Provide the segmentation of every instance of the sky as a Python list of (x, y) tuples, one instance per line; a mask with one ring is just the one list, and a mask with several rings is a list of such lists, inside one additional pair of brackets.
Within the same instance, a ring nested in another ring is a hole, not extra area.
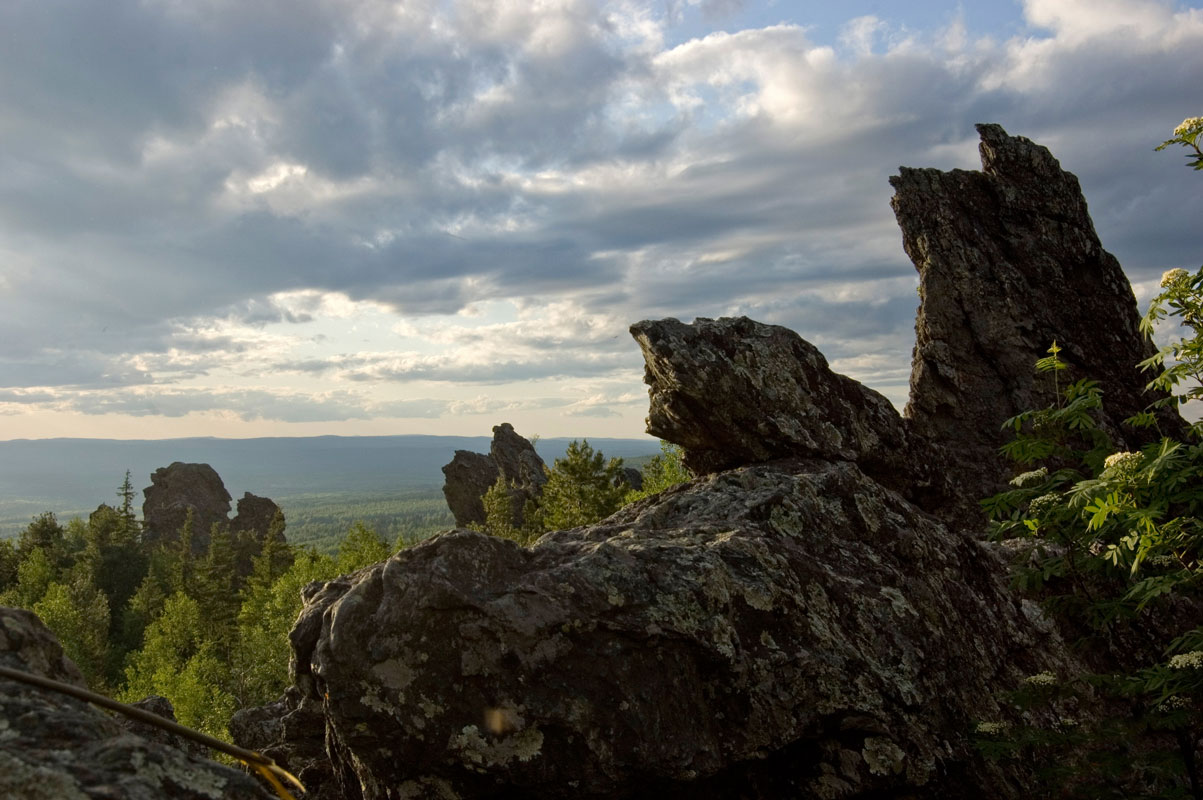
[(0, 439), (61, 437), (134, 438), (409, 434), (485, 435), (502, 420), (528, 435), (641, 437), (648, 405), (640, 352), (626, 329), (638, 319), (743, 316), (790, 327), (820, 348), (835, 368), (882, 392), (901, 408), (905, 404), (918, 284), (891, 211), (888, 178), (900, 167), (977, 168), (976, 122), (994, 122), (1047, 146), (1081, 182), (1103, 245), (1118, 256), (1141, 299), (1149, 296), (1163, 270), (1203, 262), (1202, 176), (1183, 167), (1185, 151), (1152, 151), (1183, 118), (1203, 114), (1203, 5), (1165, 0), (966, 0), (803, 2), (780, 0), (405, 0), (11, 0), (0, 4)]

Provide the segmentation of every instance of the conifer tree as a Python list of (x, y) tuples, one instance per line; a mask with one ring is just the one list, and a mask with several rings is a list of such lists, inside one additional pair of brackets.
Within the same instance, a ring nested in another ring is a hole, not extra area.
[(606, 462), (604, 455), (592, 449), (587, 440), (571, 442), (563, 458), (557, 458), (548, 473), (548, 482), (544, 485), (537, 516), (541, 528), (545, 531), (566, 529), (598, 521), (608, 516), (621, 507), (624, 497), (631, 488), (624, 475), (621, 459), (613, 458)]

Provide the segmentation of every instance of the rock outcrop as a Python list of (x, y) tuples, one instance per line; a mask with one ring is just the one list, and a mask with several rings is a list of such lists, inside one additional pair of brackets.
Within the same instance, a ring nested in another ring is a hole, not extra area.
[(283, 698), (266, 706), (239, 710), (231, 719), (229, 728), (232, 738), (241, 746), (262, 753), (296, 776), (307, 788), (303, 800), (346, 800), (333, 776), (333, 768), (326, 754), (325, 722), (320, 702), (310, 698), (303, 698), (294, 687), (290, 687)]
[[(1040, 401), (1031, 368), (1055, 337), (1074, 368), (1104, 382), (1114, 436), (1131, 437), (1119, 421), (1148, 402), (1132, 365), (1149, 351), (1137, 334), (1131, 289), (1095, 237), (1075, 182), (1043, 148), (983, 125), (983, 173), (902, 170), (894, 202), (908, 250), (920, 268), (923, 296), (908, 418), (875, 392), (832, 372), (816, 349), (788, 330), (743, 319), (641, 322), (631, 328), (645, 355), (651, 399), (649, 432), (684, 446), (687, 465), (702, 477), (622, 509), (602, 523), (544, 535), (530, 547), (462, 529), (442, 534), (369, 568), (305, 589), (306, 605), (291, 633), (293, 686), (282, 703), (247, 716), (245, 737), (316, 776), (324, 796), (354, 798), (616, 797), (908, 799), (932, 797), (1032, 797), (1040, 785), (1023, 760), (1001, 765), (983, 758), (972, 741), (977, 721), (1016, 722), (999, 698), (1033, 674), (1078, 675), (1093, 669), (1067, 648), (1056, 626), (1011, 590), (1006, 561), (975, 535), (972, 505), (1006, 475), (995, 449), (1002, 420)], [(504, 471), (495, 459), (477, 456), (480, 477), (475, 499)], [(314, 720), (321, 714), (325, 752), (315, 756), (316, 732), (283, 721)]]
[(484, 524), (485, 512), (481, 498), (496, 481), (499, 473), (496, 463), (488, 456), (465, 450), (456, 450), (452, 460), (442, 468), (445, 478), (443, 493), (458, 527)]
[[(127, 731), (118, 721), (81, 700), (0, 677), (0, 797), (27, 800), (60, 800), (85, 798), (135, 800), (178, 798), (182, 800), (269, 800), (274, 796), (259, 785), (255, 779), (239, 771)], [(0, 607), (0, 665), (83, 687), (84, 681), (76, 666), (64, 656), (58, 641), (33, 613), (24, 610)]]
[(521, 525), (526, 501), (540, 497), (546, 480), (545, 463), (528, 440), (516, 433), (511, 423), (503, 423), (493, 428), (494, 436), (488, 456), (464, 450), (455, 451), (453, 460), (442, 468), (445, 478), (443, 492), (457, 525), (463, 527), (485, 523), (485, 513), (481, 498), (496, 482), (499, 476), (504, 478), (509, 486), (513, 515), (516, 524)]
[(1063, 674), (1077, 666), (1040, 614), (1010, 593), (1003, 565), (984, 545), (947, 529), (868, 477), (854, 463), (793, 460), (718, 473), (639, 503), (590, 528), (547, 534), (532, 548), (466, 530), (443, 534), (364, 571), (309, 589), (307, 605), (293, 632), (296, 687), (326, 715), (327, 750), (345, 797), (486, 797), (505, 792), (524, 797), (838, 797), (967, 796), (987, 790), (992, 797), (1023, 796), (1023, 776), (1005, 776), (976, 754), (970, 739), (974, 720), (1001, 718), (994, 691), (1041, 670)]
[(149, 542), (176, 541), (191, 511), (192, 517), (192, 550), (202, 554), (208, 547), (212, 526), (217, 524), (233, 531), (250, 533), (257, 542), (262, 542), (280, 508), (273, 500), (246, 492), (237, 504), (237, 514), (231, 522), (229, 518), (231, 497), (218, 473), (208, 464), (175, 462), (169, 466), (157, 469), (151, 476), (152, 485), (144, 489), (143, 522), (145, 540)]
[(242, 498), (237, 501), (237, 511), (235, 517), (230, 522), (230, 530), (236, 532), (249, 532), (254, 534), (256, 539), (261, 542), (266, 536), (277, 513), (281, 512), (280, 507), (271, 499), (246, 492)]
[(831, 371), (823, 354), (793, 331), (741, 317), (716, 320), (700, 318), (688, 325), (673, 319), (635, 323), (630, 330), (643, 352), (650, 402), (647, 432), (683, 447), (685, 465), (696, 474), (708, 474), (738, 466), (788, 457), (857, 462), (870, 476), (899, 489), (909, 483), (907, 436), (900, 415), (887, 398), (852, 379)]
[[(1075, 379), (1086, 376), (1102, 383), (1105, 407), (1101, 422), (1120, 446), (1140, 444), (1140, 434), (1121, 423), (1160, 396), (1143, 391), (1148, 379), (1135, 365), (1153, 353), (1153, 345), (1139, 333), (1137, 303), (1118, 261), (1100, 245), (1076, 176), (1064, 171), (1049, 150), (1023, 137), (1009, 136), (998, 124), (978, 125), (982, 171), (902, 168), (890, 181), (896, 192), (891, 203), (902, 231), (904, 248), (919, 271), (921, 304), (918, 312), (907, 416), (915, 433), (948, 446), (963, 491), (974, 497), (987, 496), (1008, 474), (996, 450), (1005, 440), (1001, 422), (1025, 410), (1051, 404), (1052, 387), (1036, 383), (1033, 366), (1055, 340)], [(1174, 413), (1164, 413), (1161, 428), (1169, 433), (1182, 425)]]
[(192, 539), (194, 551), (203, 552), (207, 546), (212, 525), (216, 523), (227, 524), (231, 498), (217, 472), (207, 464), (175, 462), (169, 466), (157, 469), (151, 476), (152, 485), (144, 490), (143, 516), (145, 536), (148, 541), (176, 541), (190, 511), (192, 515)]

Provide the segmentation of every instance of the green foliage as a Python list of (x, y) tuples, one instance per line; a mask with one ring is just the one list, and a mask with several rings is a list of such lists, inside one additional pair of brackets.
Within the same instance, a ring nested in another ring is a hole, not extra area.
[(218, 657), (211, 637), (212, 627), (202, 615), (200, 603), (182, 592), (177, 592), (166, 599), (162, 613), (146, 628), (144, 647), (132, 655), (125, 672), (127, 683), (119, 698), (127, 702), (135, 702), (151, 694), (162, 695), (172, 702), (178, 722), (219, 738), (228, 739), (226, 726), (235, 709), (234, 697), (224, 688), (229, 682), (229, 669)]
[(362, 522), (355, 522), (347, 532), (339, 547), (336, 561), (338, 570), (342, 573), (348, 573), (387, 559), (392, 553), (390, 546), (375, 530)]
[(107, 664), (110, 611), (107, 598), (92, 582), (85, 571), (66, 584), (56, 582), (49, 585), (40, 600), (33, 604), (32, 609), (57, 636), (67, 656), (73, 660), (87, 679), (89, 686), (102, 692), (109, 684)]
[(1195, 170), (1203, 170), (1203, 151), (1199, 146), (1199, 138), (1203, 133), (1203, 117), (1186, 118), (1174, 131), (1174, 137), (1157, 146), (1155, 150), (1160, 151), (1174, 145), (1181, 145), (1195, 151), (1186, 155), (1189, 160), (1187, 165)]
[[(512, 500), (509, 487), (504, 478), (500, 475), (496, 482), (481, 498), (485, 513), (485, 521), (483, 525), (473, 525), (469, 527), (503, 538), (511, 539), (525, 545), (531, 542), (543, 532), (530, 524), (520, 528), (516, 523)], [(531, 506), (532, 513), (527, 518), (533, 521), (538, 518), (537, 506)]]
[(54, 582), (59, 572), (43, 547), (35, 546), (27, 552), (18, 565), (16, 584), (0, 596), (0, 604), (31, 609), (45, 594), (50, 585)]
[(642, 469), (642, 488), (638, 490), (631, 490), (624, 498), (625, 505), (661, 492), (676, 485), (688, 482), (694, 477), (683, 464), (684, 451), (678, 446), (662, 440), (660, 444), (661, 454), (653, 457)]
[(548, 481), (544, 486), (539, 504), (534, 514), (534, 524), (543, 531), (562, 530), (596, 522), (617, 511), (630, 487), (623, 473), (622, 459), (612, 458), (607, 462), (602, 452), (594, 452), (586, 440), (574, 441), (569, 444), (564, 458), (557, 458), (548, 473)]
[(12, 541), (5, 539), (0, 539), (0, 596), (10, 587), (16, 585), (20, 557), (15, 546)]
[(259, 579), (259, 574), (248, 583), (238, 618), (238, 643), (232, 659), (234, 676), (232, 688), (240, 707), (262, 705), (277, 699), (288, 685), (288, 663), (290, 655), (288, 633), (302, 607), (302, 589), (311, 582), (329, 580), (340, 574), (339, 566), (331, 557), (311, 550), (300, 550), (286, 571), (269, 583)]
[[(1014, 478), (1011, 489), (982, 503), (992, 519), (994, 538), (1027, 538), (1031, 543), (1026, 560), (1014, 570), (1017, 588), (1034, 593), (1054, 615), (1086, 625), (1082, 644), (1095, 653), (1110, 653), (1118, 667), (1109, 673), (1061, 678), (1057, 693), (1018, 690), (1007, 701), (1028, 722), (1004, 730), (988, 722), (980, 743), (984, 753), (996, 758), (1032, 758), (1040, 752), (1048, 784), (1074, 797), (1203, 797), (1195, 761), (1195, 743), (1203, 732), (1203, 628), (1176, 630), (1168, 612), (1174, 602), (1203, 602), (1203, 572), (1199, 560), (1203, 547), (1203, 431), (1197, 423), (1183, 442), (1164, 437), (1135, 452), (1116, 452), (1094, 420), (1102, 402), (1098, 386), (1082, 380), (1061, 390), (1049, 407), (1015, 416), (1004, 425), (1016, 435), (1002, 450), (1020, 465), (1044, 464)], [(1177, 318), (1187, 335), (1141, 365), (1158, 371), (1148, 386), (1177, 394), (1162, 403), (1178, 404), (1202, 396), (1199, 367), (1203, 364), (1203, 268), (1193, 276), (1181, 270), (1168, 272), (1141, 325), (1147, 333), (1166, 316)], [(1086, 705), (1093, 696), (1112, 710), (1067, 730), (1059, 705)], [(1056, 350), (1038, 364), (1046, 371), (1058, 370)], [(1156, 418), (1149, 410), (1129, 422), (1151, 426)]]

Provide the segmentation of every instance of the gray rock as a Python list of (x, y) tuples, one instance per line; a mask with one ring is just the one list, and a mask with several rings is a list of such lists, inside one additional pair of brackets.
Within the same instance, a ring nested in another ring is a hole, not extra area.
[[(0, 677), (0, 797), (27, 800), (81, 800), (85, 798), (135, 800), (178, 798), (185, 800), (268, 800), (274, 796), (247, 774), (126, 731), (116, 720), (81, 700)], [(33, 613), (24, 610), (0, 607), (0, 665), (82, 686), (84, 681), (77, 668), (64, 656), (57, 640)]]
[(639, 491), (643, 489), (643, 478), (642, 473), (638, 469), (631, 467), (624, 467), (623, 474), (627, 483), (632, 490)]
[(228, 524), (231, 497), (215, 470), (210, 465), (175, 462), (168, 467), (157, 469), (151, 476), (152, 485), (144, 490), (143, 514), (145, 537), (148, 542), (177, 541), (190, 509), (193, 514), (193, 551), (202, 552), (207, 548), (213, 523)]
[(1002, 719), (996, 695), (1034, 672), (1080, 670), (1049, 625), (1009, 591), (1005, 565), (980, 543), (950, 531), (865, 475), (851, 462), (785, 461), (715, 474), (625, 508), (601, 524), (545, 535), (531, 548), (466, 530), (443, 534), (358, 573), (307, 589), (307, 604), (293, 631), (294, 679), (303, 697), (323, 709), (334, 779), (346, 793), (362, 790), (364, 798), (521, 796), (535, 798), (655, 796), (659, 797), (1026, 796), (1033, 779), (1021, 771), (1004, 774), (980, 757), (970, 741), (973, 719)]
[(246, 492), (242, 498), (237, 501), (237, 513), (229, 525), (232, 532), (251, 532), (259, 542), (263, 541), (277, 513), (281, 512), (280, 507), (271, 499)]
[(537, 453), (531, 442), (516, 433), (510, 423), (503, 423), (493, 428), (494, 437), (490, 447), (490, 457), (497, 466), (500, 475), (504, 477), (510, 489), (512, 513), (516, 525), (521, 526), (524, 519), (524, 509), (527, 502), (541, 497), (543, 487), (548, 480), (544, 461)]
[[(1047, 406), (1053, 399), (1052, 386), (1035, 380), (1033, 366), (1055, 339), (1072, 369), (1062, 380), (1088, 377), (1101, 382), (1106, 410), (1102, 423), (1121, 447), (1139, 445), (1142, 436), (1120, 423), (1159, 396), (1143, 392), (1148, 377), (1134, 366), (1154, 351), (1138, 329), (1139, 314), (1131, 288), (1117, 260), (1100, 245), (1076, 176), (1064, 171), (1046, 148), (991, 125), (978, 125), (982, 171), (902, 168), (890, 181), (896, 192), (891, 202), (903, 235), (903, 246), (920, 273), (920, 300), (907, 415), (915, 432), (946, 447), (962, 494), (975, 499), (991, 494), (1009, 475), (1009, 467), (996, 452), (1005, 439), (1000, 427), (1004, 420), (1024, 410)], [(1162, 415), (1163, 431), (1179, 430), (1182, 422), (1173, 414)]]
[[(128, 717), (118, 716), (114, 718), (122, 728), (147, 740), (166, 745), (197, 757), (206, 758), (209, 750), (203, 746), (162, 729)], [(167, 698), (157, 695), (152, 695), (131, 705), (137, 708), (152, 713), (169, 721), (175, 722), (174, 708)]]
[(463, 450), (456, 450), (452, 461), (442, 468), (445, 478), (443, 492), (458, 527), (465, 527), (485, 523), (485, 513), (481, 498), (496, 482), (499, 476), (504, 478), (509, 488), (513, 519), (518, 526), (522, 525), (524, 508), (527, 501), (539, 498), (547, 480), (544, 462), (530, 442), (515, 432), (511, 424), (503, 423), (493, 428), (494, 435), (488, 456)]
[(792, 331), (741, 317), (715, 320), (700, 318), (688, 326), (674, 319), (638, 322), (630, 330), (643, 352), (650, 399), (647, 432), (683, 447), (685, 465), (698, 475), (743, 465), (792, 456), (859, 463), (866, 472), (886, 484), (902, 489), (909, 481), (907, 437), (901, 417), (887, 398), (847, 377), (831, 371), (819, 350)]
[(343, 800), (348, 796), (339, 791), (325, 748), (325, 726), (320, 704), (312, 700), (303, 700), (295, 689), (290, 689), (282, 699), (266, 706), (243, 709), (235, 713), (229, 725), (232, 740), (239, 746), (263, 753), (297, 777), (306, 787), (305, 800)]
[(458, 527), (483, 524), (485, 520), (485, 512), (481, 498), (496, 481), (499, 473), (496, 463), (488, 456), (464, 450), (456, 450), (452, 461), (442, 467), (445, 478), (443, 492)]

